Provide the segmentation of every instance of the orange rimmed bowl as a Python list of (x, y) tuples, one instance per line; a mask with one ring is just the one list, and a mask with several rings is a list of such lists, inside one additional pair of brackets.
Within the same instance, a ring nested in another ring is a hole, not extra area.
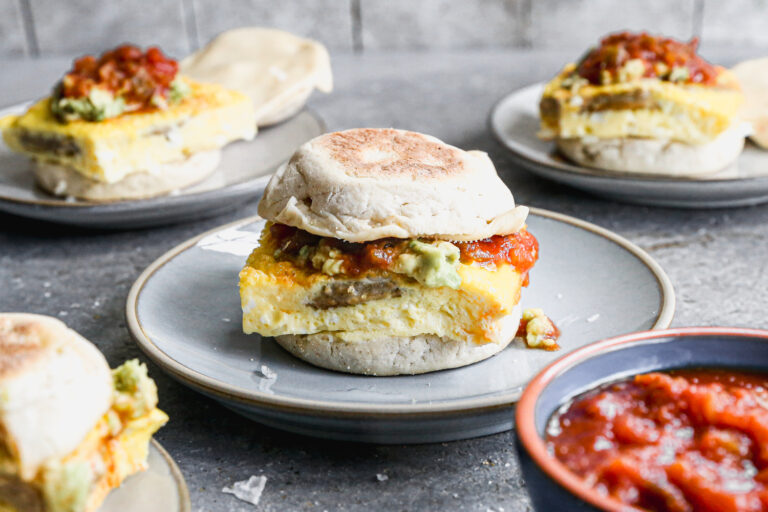
[(636, 509), (597, 492), (548, 452), (544, 437), (548, 421), (557, 410), (576, 396), (605, 383), (624, 379), (640, 373), (686, 368), (728, 368), (768, 373), (768, 330), (713, 327), (699, 327), (640, 332), (609, 339), (589, 345), (568, 354), (549, 365), (530, 382), (517, 405), (516, 416), (516, 445), (522, 470), (532, 502), (538, 512), (562, 511), (631, 511)]

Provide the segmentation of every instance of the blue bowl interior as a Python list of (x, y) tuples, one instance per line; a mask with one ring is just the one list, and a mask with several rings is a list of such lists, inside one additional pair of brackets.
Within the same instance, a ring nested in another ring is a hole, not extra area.
[(694, 367), (727, 367), (748, 370), (768, 372), (768, 339), (753, 337), (714, 335), (700, 335), (680, 337), (667, 337), (624, 344), (575, 363), (553, 379), (541, 393), (536, 403), (534, 420), (538, 434), (544, 437), (547, 424), (553, 413), (575, 396), (607, 382), (623, 379), (633, 375), (655, 371)]

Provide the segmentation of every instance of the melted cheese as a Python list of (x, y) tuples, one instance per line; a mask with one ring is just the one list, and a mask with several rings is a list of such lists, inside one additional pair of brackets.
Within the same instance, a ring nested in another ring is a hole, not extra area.
[[(694, 144), (700, 144), (710, 141), (729, 128), (734, 122), (743, 101), (743, 95), (732, 75), (726, 70), (722, 70), (717, 87), (697, 84), (681, 84), (650, 78), (608, 85), (578, 84), (569, 88), (563, 87), (563, 82), (573, 70), (573, 65), (569, 65), (556, 77), (546, 85), (542, 98), (542, 105), (546, 101), (556, 104), (555, 114), (542, 112), (542, 137), (580, 138), (584, 137), (613, 138), (633, 137), (648, 138), (660, 138)], [(595, 97), (617, 97), (622, 96), (641, 98), (646, 105), (639, 108), (608, 107), (595, 111), (587, 107)]]
[[(9, 116), (0, 120), (4, 140), (12, 150), (54, 163), (67, 166), (94, 180), (110, 183), (115, 183), (131, 173), (155, 170), (159, 164), (182, 161), (192, 154), (217, 149), (234, 140), (254, 138), (255, 130), (255, 116), (252, 102), (247, 96), (214, 84), (203, 84), (186, 79), (192, 92), (179, 103), (162, 110), (126, 114), (99, 122), (77, 121), (62, 124), (50, 113), (50, 98), (45, 98), (34, 105), (22, 116)], [(55, 152), (32, 147), (24, 142), (30, 135), (68, 143), (73, 150)]]
[(457, 270), (461, 278), (461, 283), (457, 290), (447, 287), (426, 287), (407, 276), (381, 271), (365, 277), (390, 279), (400, 289), (400, 296), (370, 300), (361, 304), (323, 309), (314, 308), (308, 304), (326, 284), (339, 280), (352, 280), (353, 278), (310, 272), (285, 261), (278, 262), (273, 258), (270, 248), (262, 246), (254, 250), (240, 274), (240, 291), (243, 314), (243, 328), (246, 333), (258, 333), (265, 336), (274, 336), (286, 334), (307, 334), (331, 331), (342, 339), (352, 342), (370, 340), (382, 335), (403, 336), (431, 334), (482, 343), (508, 341), (508, 334), (504, 329), (504, 319), (510, 315), (519, 301), (522, 277), (512, 266), (504, 265), (495, 270), (490, 270), (474, 265), (459, 264)]

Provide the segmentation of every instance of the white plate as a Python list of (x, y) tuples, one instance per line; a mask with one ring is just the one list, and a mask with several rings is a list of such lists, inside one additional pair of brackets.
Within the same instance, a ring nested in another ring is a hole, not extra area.
[[(100, 204), (57, 198), (37, 188), (34, 183), (28, 157), (11, 152), (0, 139), (0, 210), (18, 215), (53, 222), (106, 229), (144, 227), (193, 220), (216, 215), (257, 197), (276, 168), (288, 159), (299, 145), (325, 132), (326, 128), (322, 120), (311, 111), (305, 110), (285, 122), (268, 128), (261, 129), (253, 141), (241, 141), (230, 144), (223, 149), (221, 163), (216, 171), (202, 182), (182, 190), (176, 195), (168, 195), (150, 199), (125, 201)], [(25, 112), (29, 102), (0, 110), (0, 117)]]
[(538, 175), (599, 195), (626, 202), (685, 208), (706, 208), (746, 206), (768, 202), (768, 153), (748, 143), (736, 166), (705, 178), (688, 178), (662, 177), (639, 174), (619, 173), (583, 167), (569, 162), (556, 154), (553, 143), (538, 139), (536, 134), (539, 129), (539, 115), (538, 106), (544, 84), (536, 84), (511, 93), (499, 101), (492, 110), (489, 119), (490, 129), (498, 140), (511, 151), (511, 155), (520, 166)]
[(466, 367), (416, 376), (372, 377), (343, 374), (314, 367), (291, 356), (269, 338), (242, 334), (237, 277), (249, 252), (256, 246), (264, 221), (258, 218), (245, 219), (208, 232), (177, 246), (148, 267), (134, 284), (128, 297), (126, 313), (130, 332), (145, 353), (171, 375), (183, 383), (264, 424), (304, 434), (339, 439), (385, 443), (434, 442), (478, 436), (511, 429), (513, 418), (509, 406), (517, 400), (525, 384), (543, 367), (566, 352), (604, 338), (635, 331), (668, 327), (674, 311), (674, 292), (666, 274), (646, 253), (621, 237), (587, 222), (534, 208), (527, 224), (540, 243), (541, 258), (531, 272), (531, 285), (522, 291), (524, 307), (543, 307), (564, 332), (560, 340), (563, 350), (555, 352), (528, 349), (514, 343), (494, 358)]
[(164, 449), (153, 439), (150, 445), (147, 470), (133, 475), (126, 479), (120, 487), (112, 491), (97, 512), (191, 512), (190, 500), (187, 487), (177, 465)]

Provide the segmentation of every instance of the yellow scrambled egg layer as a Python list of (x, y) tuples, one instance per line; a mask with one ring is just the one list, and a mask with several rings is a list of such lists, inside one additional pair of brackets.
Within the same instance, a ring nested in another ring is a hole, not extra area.
[(308, 304), (324, 285), (337, 280), (354, 279), (346, 276), (332, 276), (298, 267), (287, 261), (276, 261), (271, 247), (263, 245), (253, 251), (240, 274), (240, 291), (243, 314), (243, 328), (246, 333), (258, 333), (265, 336), (274, 336), (287, 334), (307, 334), (330, 331), (347, 341), (365, 341), (382, 335), (407, 336), (430, 334), (475, 342), (479, 344), (507, 341), (518, 326), (503, 325), (500, 321), (511, 313), (519, 301), (522, 279), (514, 267), (506, 264), (492, 271), (475, 265), (459, 264), (457, 270), (461, 278), (461, 285), (456, 289), (448, 287), (425, 287), (409, 276), (380, 271), (365, 275), (369, 278), (385, 277), (395, 282), (401, 291), (401, 296), (368, 301), (361, 304), (323, 309), (314, 308)]
[[(579, 84), (563, 87), (563, 81), (570, 79), (574, 67), (571, 63), (556, 77), (546, 85), (542, 98), (542, 105), (546, 99), (554, 100), (557, 106), (555, 115), (542, 115), (541, 137), (579, 138), (589, 136), (604, 138), (638, 137), (643, 138), (663, 138), (693, 144), (705, 143), (715, 138), (732, 125), (743, 102), (743, 95), (735, 78), (726, 69), (722, 71), (717, 85), (681, 84), (649, 78), (605, 85)], [(595, 111), (589, 109), (590, 100), (598, 96), (614, 96), (633, 95), (644, 98), (653, 106), (642, 108), (611, 108)]]
[[(90, 462), (97, 477), (91, 489), (86, 510), (96, 510), (110, 491), (120, 486), (127, 477), (139, 471), (145, 470), (150, 439), (154, 433), (168, 421), (167, 415), (156, 407), (143, 416), (124, 422), (123, 427), (115, 436), (110, 433), (110, 419), (106, 415), (76, 450), (62, 462), (79, 461), (86, 461)], [(99, 475), (101, 468), (103, 473)]]
[[(66, 165), (94, 180), (111, 183), (117, 182), (132, 172), (151, 171), (160, 164), (180, 161), (197, 152), (217, 149), (234, 140), (253, 137), (255, 130), (255, 116), (252, 102), (247, 96), (214, 84), (199, 83), (185, 78), (192, 92), (180, 102), (162, 110), (131, 113), (97, 122), (79, 121), (61, 123), (50, 112), (50, 97), (39, 101), (21, 116), (8, 116), (0, 120), (0, 126), (5, 142), (12, 150), (61, 165)], [(33, 149), (23, 140), (30, 135), (60, 140), (77, 147), (77, 151), (55, 152)]]

